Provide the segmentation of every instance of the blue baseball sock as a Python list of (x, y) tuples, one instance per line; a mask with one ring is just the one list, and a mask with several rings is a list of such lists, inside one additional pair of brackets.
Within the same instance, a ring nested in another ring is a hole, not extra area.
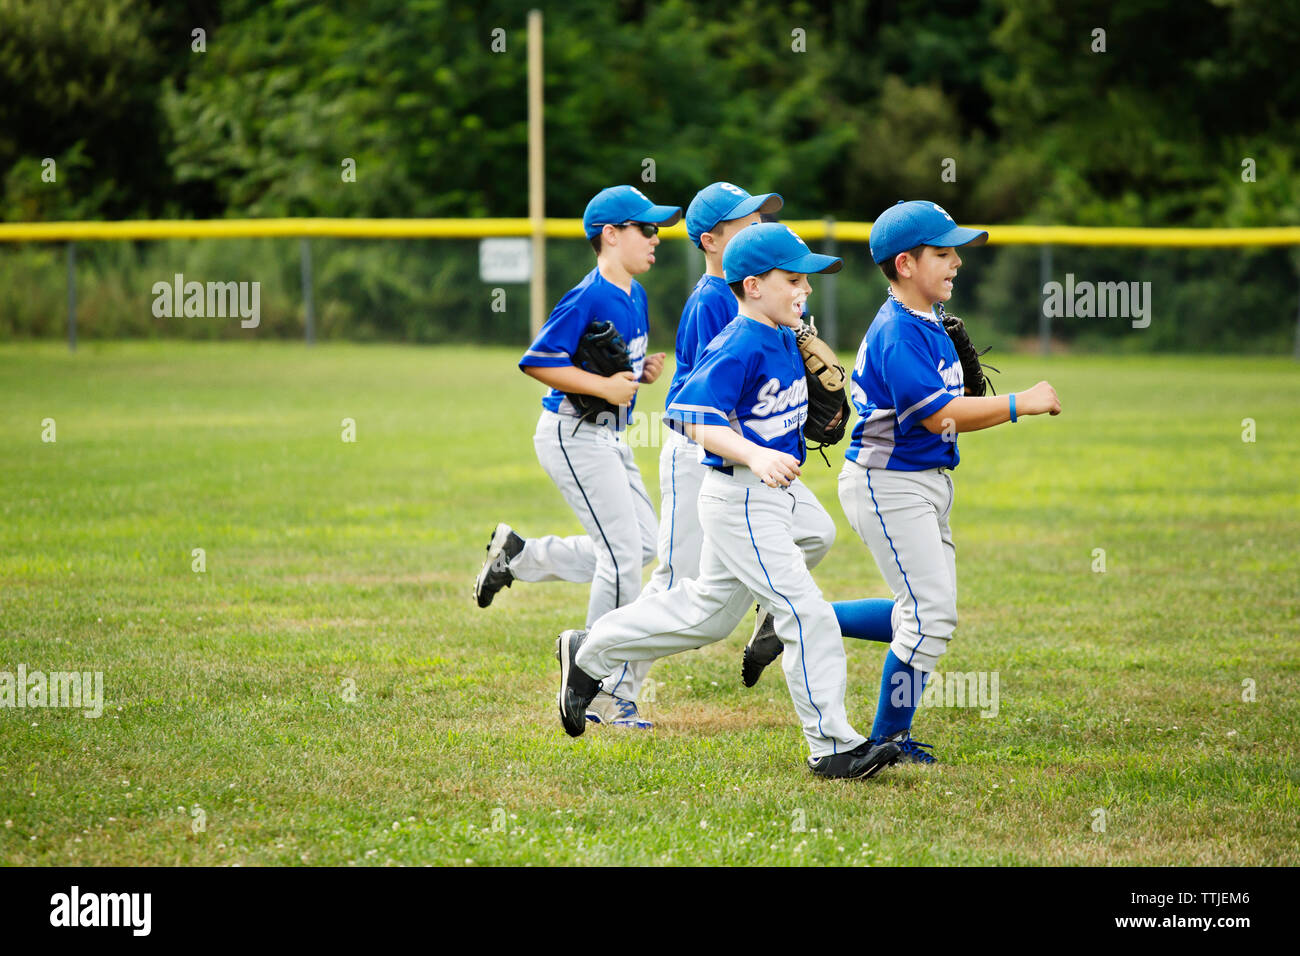
[(854, 601), (832, 602), (832, 607), (838, 620), (841, 632), (845, 637), (889, 643), (893, 640), (891, 620), (894, 602), (887, 599), (863, 599)]
[(883, 667), (880, 697), (870, 738), (877, 742), (901, 730), (910, 730), (916, 706), (921, 697), (927, 675), (922, 671), (904, 663), (890, 649)]

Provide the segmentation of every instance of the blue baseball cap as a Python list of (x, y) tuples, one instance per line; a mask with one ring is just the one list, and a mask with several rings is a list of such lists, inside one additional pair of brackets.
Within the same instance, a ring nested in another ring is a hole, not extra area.
[(754, 196), (743, 189), (727, 182), (716, 182), (699, 191), (687, 208), (685, 220), (689, 238), (698, 247), (702, 246), (700, 238), (703, 233), (712, 231), (720, 222), (742, 218), (755, 212), (774, 213), (783, 206), (783, 199), (779, 194), (771, 193)]
[(657, 205), (653, 203), (641, 192), (633, 186), (621, 185), (607, 188), (598, 193), (588, 204), (584, 212), (583, 223), (587, 238), (591, 239), (600, 234), (602, 226), (607, 224), (618, 225), (628, 221), (651, 223), (668, 226), (676, 223), (682, 214), (681, 207)]
[(756, 223), (742, 229), (728, 243), (723, 256), (723, 269), (727, 283), (740, 281), (749, 276), (759, 276), (775, 268), (806, 274), (839, 272), (843, 259), (811, 252), (805, 243), (787, 225), (780, 223)]
[(989, 233), (958, 226), (949, 214), (935, 203), (926, 201), (900, 201), (880, 215), (872, 225), (869, 242), (873, 259), (877, 264), (890, 260), (901, 253), (922, 245), (941, 247), (952, 247), (970, 244), (981, 245), (987, 241)]

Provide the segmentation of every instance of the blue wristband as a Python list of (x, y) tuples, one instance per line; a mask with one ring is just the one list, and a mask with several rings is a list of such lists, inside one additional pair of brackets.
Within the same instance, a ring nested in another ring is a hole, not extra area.
[(1015, 393), (1009, 393), (1010, 422), (1014, 424), (1017, 420), (1016, 401)]

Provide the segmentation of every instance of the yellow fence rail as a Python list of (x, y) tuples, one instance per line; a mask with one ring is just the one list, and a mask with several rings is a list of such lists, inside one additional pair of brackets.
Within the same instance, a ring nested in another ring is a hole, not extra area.
[[(419, 219), (274, 218), (270, 219), (188, 220), (155, 220), (92, 222), (0, 223), (0, 242), (42, 242), (169, 239), (284, 238), (465, 239), (532, 235), (532, 226), (527, 218)], [(989, 230), (991, 245), (1018, 245), (1193, 247), (1269, 246), (1300, 245), (1300, 226), (1255, 228), (1155, 228), (1007, 225), (973, 227)], [(869, 241), (871, 222), (820, 220), (786, 220), (787, 224), (806, 240)], [(546, 219), (544, 232), (547, 238), (584, 238), (580, 220)], [(686, 239), (685, 226), (680, 224), (660, 231), (663, 238)]]
[[(525, 218), (438, 219), (270, 218), (207, 220), (146, 220), (103, 222), (0, 223), (0, 242), (62, 242), (67, 244), (68, 328), (69, 348), (76, 348), (76, 243), (88, 241), (182, 239), (295, 238), (301, 241), (302, 275), (306, 341), (314, 341), (315, 331), (310, 239), (320, 237), (370, 239), (472, 239), (535, 235), (532, 220)], [(1230, 247), (1300, 246), (1300, 226), (1255, 228), (1153, 228), (1005, 225), (987, 227), (992, 245), (1031, 245), (1040, 247), (1040, 273), (1044, 284), (1051, 276), (1053, 246), (1210, 248)], [(784, 221), (807, 241), (824, 242), (824, 251), (833, 251), (835, 242), (868, 242), (872, 223), (826, 219)], [(580, 219), (544, 219), (542, 232), (547, 239), (584, 238)], [(1051, 330), (1045, 311), (1040, 312), (1039, 336), (1043, 355), (1049, 352)], [(834, 341), (835, 317), (833, 285), (827, 284), (828, 328)], [(682, 223), (660, 231), (668, 239), (688, 238)], [(1298, 314), (1294, 356), (1300, 361), (1300, 318)]]

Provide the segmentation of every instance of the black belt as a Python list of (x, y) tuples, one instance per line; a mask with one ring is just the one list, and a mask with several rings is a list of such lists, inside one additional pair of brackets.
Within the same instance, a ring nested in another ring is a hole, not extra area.
[(710, 467), (716, 471), (729, 477), (732, 477), (734, 470), (732, 466), (721, 466), (711, 465)]
[(567, 418), (575, 422), (571, 436), (575, 436), (579, 428), (584, 424), (594, 427), (602, 428), (616, 435), (620, 435), (621, 431), (609, 424), (586, 417), (575, 415), (571, 415), (561, 412), (555, 412), (560, 418)]

